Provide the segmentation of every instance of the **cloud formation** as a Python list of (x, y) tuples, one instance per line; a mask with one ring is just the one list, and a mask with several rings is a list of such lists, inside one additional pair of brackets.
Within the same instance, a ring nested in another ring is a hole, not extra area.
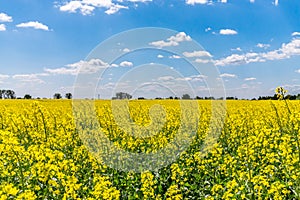
[[(115, 14), (116, 13), (120, 11), (118, 10), (125, 9), (129, 9), (129, 7), (127, 6), (112, 2), (112, 0), (72, 0), (62, 5), (58, 5), (59, 10), (63, 12), (76, 13), (80, 13), (83, 15), (92, 15), (96, 8), (104, 8), (105, 10), (104, 12), (109, 15)], [(143, 3), (150, 2), (153, 0), (126, 0), (126, 2), (137, 3)], [(123, 3), (125, 1), (123, 0), (118, 0), (119, 3)]]
[(0, 22), (12, 22), (13, 21), (12, 17), (4, 13), (0, 13)]
[(31, 28), (38, 29), (42, 30), (49, 31), (49, 30), (48, 26), (45, 25), (37, 21), (30, 21), (25, 23), (21, 23), (17, 25), (16, 26), (16, 27), (21, 28)]
[(212, 57), (212, 56), (209, 52), (205, 51), (195, 51), (191, 52), (183, 52), (183, 55), (187, 57)]
[(192, 40), (190, 36), (186, 35), (186, 33), (182, 32), (180, 32), (174, 36), (169, 37), (166, 41), (162, 40), (156, 41), (149, 43), (150, 45), (155, 46), (160, 48), (164, 47), (173, 46), (178, 46), (179, 44), (180, 43), (186, 41), (190, 41)]
[(219, 76), (222, 78), (234, 78), (238, 77), (234, 74), (224, 73)]
[(234, 65), (238, 65), (251, 63), (260, 62), (264, 62), (268, 60), (278, 60), (290, 58), (291, 56), (300, 55), (300, 39), (295, 38), (290, 42), (286, 44), (284, 42), (281, 47), (281, 48), (274, 50), (266, 52), (258, 53), (250, 52), (252, 53), (240, 54), (233, 54), (227, 57), (217, 60), (215, 60), (215, 65), (219, 66)]
[(44, 71), (51, 74), (66, 75), (78, 75), (78, 73), (85, 74), (89, 74), (96, 73), (98, 70), (109, 67), (109, 65), (101, 60), (99, 59), (92, 59), (88, 61), (81, 61), (71, 64), (69, 64), (64, 67), (53, 69), (46, 68)]
[(0, 24), (0, 31), (6, 31), (6, 27), (5, 24)]
[(232, 29), (221, 29), (219, 32), (219, 34), (224, 35), (234, 35), (238, 34), (238, 32)]
[(133, 65), (133, 63), (129, 61), (124, 61), (120, 63), (120, 66), (123, 67), (132, 67)]

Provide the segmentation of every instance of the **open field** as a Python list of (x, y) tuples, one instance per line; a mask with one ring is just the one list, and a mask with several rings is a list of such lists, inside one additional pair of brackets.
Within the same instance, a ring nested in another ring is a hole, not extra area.
[[(213, 147), (206, 153), (201, 152), (204, 140), (211, 127), (211, 102), (204, 100), (198, 101), (199, 116), (197, 132), (186, 151), (182, 153), (176, 161), (154, 172), (148, 171), (137, 173), (117, 170), (110, 167), (94, 156), (83, 143), (80, 133), (76, 128), (72, 111), (72, 101), (64, 100), (0, 100), (0, 199), (151, 199), (300, 199), (300, 151), (299, 147), (300, 131), (300, 101), (226, 101), (227, 112), (222, 131)], [(164, 147), (175, 138), (181, 123), (180, 110), (180, 101), (174, 100), (132, 100), (129, 104), (130, 116), (135, 124), (143, 126), (151, 125), (151, 121), (163, 117), (165, 121), (157, 132), (150, 136), (135, 137), (119, 127), (115, 119), (116, 115), (110, 108), (111, 101), (96, 101), (96, 105), (99, 123), (104, 133), (116, 146), (129, 152), (147, 153), (156, 151)], [(157, 118), (151, 118), (148, 111), (153, 104), (160, 104), (166, 111), (156, 110)], [(94, 126), (86, 122), (89, 127)]]

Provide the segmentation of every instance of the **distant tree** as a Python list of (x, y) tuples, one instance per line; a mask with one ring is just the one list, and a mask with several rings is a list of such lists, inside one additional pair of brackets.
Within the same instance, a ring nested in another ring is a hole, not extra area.
[(116, 99), (131, 99), (132, 97), (133, 96), (129, 94), (124, 92), (120, 92), (116, 93)]
[(72, 99), (72, 94), (70, 93), (66, 93), (65, 96), (66, 99)]
[(32, 99), (32, 96), (28, 94), (25, 94), (24, 97), (24, 99)]
[(191, 99), (189, 94), (183, 94), (182, 99)]
[(4, 98), (9, 99), (15, 99), (16, 97), (16, 95), (14, 91), (12, 90), (3, 90), (5, 91), (4, 94)]
[(167, 99), (173, 99), (173, 97), (171, 96)]
[(198, 99), (203, 99), (203, 97), (196, 96), (196, 99), (200, 100)]
[(138, 100), (144, 100), (146, 98), (142, 97), (138, 97)]
[(174, 97), (174, 99), (179, 100), (177, 99), (181, 99), (178, 97)]
[(62, 97), (63, 96), (59, 93), (55, 93), (53, 97), (55, 99), (61, 99)]
[(5, 90), (0, 90), (0, 99), (4, 99), (5, 97)]

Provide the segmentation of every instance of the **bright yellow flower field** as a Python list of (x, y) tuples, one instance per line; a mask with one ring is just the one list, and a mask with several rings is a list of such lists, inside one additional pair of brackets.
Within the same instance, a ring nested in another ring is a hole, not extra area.
[[(210, 101), (200, 100), (196, 109), (199, 114), (199, 118), (195, 118), (191, 113), (180, 114), (180, 104), (178, 100), (133, 100), (129, 102), (128, 117), (131, 123), (141, 127), (151, 126), (152, 121), (156, 121), (157, 125), (152, 127), (150, 131), (140, 131), (132, 126), (119, 127), (124, 117), (117, 103), (115, 111), (111, 109), (111, 101), (96, 101), (96, 106), (98, 125), (93, 124), (94, 120), (89, 120), (87, 112), (81, 114), (87, 118), (81, 124), (81, 128), (76, 127), (72, 109), (72, 101), (64, 100), (0, 100), (0, 199), (300, 199), (300, 101), (227, 101), (223, 127), (219, 136), (207, 151), (203, 151), (203, 145), (210, 134), (218, 130), (211, 126), (212, 110)], [(193, 131), (192, 125), (198, 124), (194, 136), (190, 138), (183, 130), (176, 142), (189, 141), (188, 148), (179, 154), (175, 161), (157, 170), (140, 172), (114, 169), (106, 160), (101, 160), (104, 149), (99, 148), (99, 140), (95, 147), (85, 145), (93, 135), (84, 132), (99, 125), (107, 138), (118, 148), (130, 152), (147, 154), (159, 151), (175, 139), (181, 128)], [(148, 114), (150, 109), (154, 110), (155, 115)], [(183, 128), (182, 119), (186, 122)], [(158, 103), (160, 107), (152, 107)], [(135, 132), (133, 136), (130, 131)]]

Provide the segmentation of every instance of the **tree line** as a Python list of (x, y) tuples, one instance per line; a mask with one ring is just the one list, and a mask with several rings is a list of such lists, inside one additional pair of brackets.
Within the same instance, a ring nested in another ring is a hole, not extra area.
[[(31, 98), (33, 97), (29, 94), (25, 94), (23, 98), (19, 97), (17, 98), (16, 95), (15, 91), (11, 90), (1, 90), (0, 88), (0, 99), (33, 99)], [(63, 97), (60, 93), (56, 93), (53, 95), (53, 99), (62, 99)], [(63, 96), (67, 99), (72, 99), (73, 96), (72, 93), (67, 93)], [(36, 99), (40, 99), (39, 97)]]
[[(184, 94), (180, 97), (174, 96), (170, 96), (166, 98), (161, 97), (157, 97), (153, 99), (182, 99), (186, 100), (190, 99), (203, 100), (221, 100), (225, 99), (223, 97), (219, 98), (211, 97), (203, 97), (197, 96), (193, 98), (188, 94)], [(12, 90), (1, 90), (0, 88), (0, 99), (28, 99), (32, 99), (32, 96), (29, 94), (25, 94), (23, 98), (17, 97), (19, 98), (16, 97), (16, 93)], [(113, 97), (112, 98), (113, 100), (120, 99), (132, 99), (132, 95), (129, 94), (125, 92), (119, 92)], [(280, 99), (277, 94), (272, 95), (274, 96), (260, 96), (256, 99), (257, 98), (253, 98), (250, 100), (276, 100)], [(284, 99), (291, 100), (300, 100), (300, 94), (294, 95), (289, 95), (291, 94), (284, 96)], [(58, 93), (53, 94), (53, 99), (61, 99), (63, 98), (62, 94)], [(73, 97), (72, 93), (66, 93), (64, 96), (65, 99), (72, 99)], [(226, 100), (237, 100), (240, 98), (234, 97), (226, 97)], [(138, 97), (138, 100), (143, 100), (147, 98), (142, 97)], [(40, 99), (39, 97), (36, 99)], [(250, 99), (246, 99), (244, 100), (248, 100)]]

